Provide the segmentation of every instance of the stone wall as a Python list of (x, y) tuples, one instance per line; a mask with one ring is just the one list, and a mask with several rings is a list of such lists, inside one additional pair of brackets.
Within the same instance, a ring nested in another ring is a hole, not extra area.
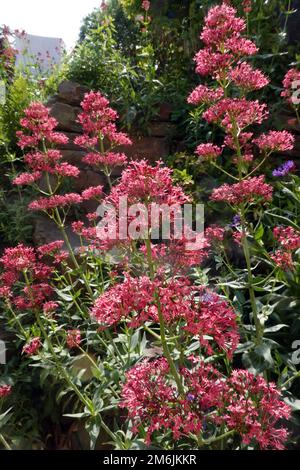
[[(58, 122), (58, 130), (64, 132), (69, 138), (69, 143), (60, 148), (66, 161), (79, 167), (81, 171), (80, 176), (76, 182), (75, 190), (80, 191), (89, 186), (100, 184), (105, 184), (105, 180), (102, 174), (98, 172), (92, 167), (83, 163), (82, 158), (85, 154), (85, 150), (74, 144), (74, 140), (81, 132), (81, 127), (77, 122), (78, 113), (81, 111), (80, 104), (85, 94), (89, 89), (76, 83), (69, 81), (64, 81), (59, 85), (57, 94), (50, 98), (47, 104), (50, 109), (51, 114)], [(148, 136), (142, 136), (130, 135), (134, 145), (126, 147), (120, 147), (115, 151), (121, 151), (125, 153), (129, 159), (140, 159), (145, 158), (152, 162), (165, 158), (170, 152), (170, 138), (174, 132), (174, 125), (167, 121), (168, 117), (168, 113), (161, 113), (161, 119), (150, 124)]]
[[(60, 147), (64, 160), (71, 164), (76, 165), (80, 170), (80, 176), (74, 180), (74, 191), (80, 192), (88, 187), (100, 185), (106, 186), (107, 182), (105, 176), (94, 168), (82, 162), (82, 159), (86, 152), (86, 150), (74, 144), (74, 139), (81, 134), (82, 130), (80, 125), (77, 122), (78, 113), (81, 111), (80, 104), (84, 97), (85, 93), (91, 91), (86, 87), (70, 81), (63, 81), (58, 88), (58, 92), (48, 100), (47, 106), (50, 108), (50, 113), (58, 122), (57, 130), (64, 132), (69, 138), (68, 144)], [(148, 136), (142, 136), (130, 135), (133, 142), (133, 146), (121, 147), (117, 148), (116, 151), (121, 151), (125, 153), (129, 159), (140, 159), (144, 158), (152, 162), (163, 159), (170, 154), (170, 148), (171, 138), (174, 133), (174, 125), (168, 121), (170, 113), (166, 106), (162, 106), (160, 116), (160, 120), (151, 123)], [(38, 245), (49, 242), (62, 238), (56, 226), (43, 215), (36, 216), (34, 227), (34, 243)], [(96, 210), (98, 204), (93, 201), (85, 201), (81, 206), (85, 212)], [(68, 235), (72, 245), (75, 247), (79, 244), (77, 238), (69, 227), (67, 227)], [(121, 168), (114, 172), (114, 177), (119, 177), (122, 170)]]

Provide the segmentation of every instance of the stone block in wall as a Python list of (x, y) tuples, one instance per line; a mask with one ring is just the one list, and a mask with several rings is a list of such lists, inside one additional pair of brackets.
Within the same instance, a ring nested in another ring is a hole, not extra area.
[(88, 165), (82, 161), (82, 160), (85, 155), (87, 153), (81, 150), (61, 150), (61, 153), (63, 157), (63, 161), (68, 162), (68, 163), (76, 166), (81, 169), (85, 168), (89, 168), (89, 165)]
[(284, 129), (294, 134), (300, 134), (300, 125), (297, 120), (295, 113), (291, 110), (286, 109), (276, 114), (275, 118), (276, 126), (279, 129)]
[(74, 180), (74, 187), (76, 192), (80, 192), (87, 188), (91, 186), (96, 186), (100, 185), (105, 186), (106, 184), (106, 179), (105, 175), (99, 172), (94, 171), (91, 169), (81, 170), (79, 177)]
[(68, 138), (69, 140), (67, 144), (63, 145), (60, 146), (61, 149), (66, 150), (73, 150), (77, 151), (80, 150), (84, 150), (84, 148), (79, 146), (74, 143), (75, 138), (79, 136), (81, 134), (77, 132), (70, 132), (64, 131), (64, 133)]
[(84, 95), (91, 90), (87, 87), (74, 82), (68, 80), (64, 80), (59, 86), (58, 89), (57, 96), (59, 100), (72, 105), (80, 105), (80, 104), (84, 97)]
[(162, 122), (156, 121), (158, 122), (154, 122), (150, 123), (149, 128), (149, 133), (151, 137), (171, 137), (176, 131), (176, 125), (169, 122)]
[(135, 137), (131, 136), (132, 142), (133, 140), (133, 145), (129, 146), (122, 146), (117, 148), (117, 151), (123, 152), (127, 155), (128, 159), (146, 159), (153, 163), (160, 159), (163, 159), (169, 155), (170, 149), (169, 143), (167, 138), (149, 137)]
[(77, 122), (77, 117), (81, 109), (80, 107), (72, 106), (68, 104), (59, 102), (54, 102), (50, 107), (50, 113), (58, 122), (57, 130), (64, 131), (74, 132), (81, 133), (81, 126)]
[[(61, 233), (57, 226), (54, 223), (54, 222), (45, 216), (38, 214), (35, 218), (33, 238), (34, 244), (38, 246), (58, 240), (62, 240), (63, 238)], [(70, 227), (67, 227), (66, 229), (71, 245), (75, 248), (80, 246), (80, 241), (78, 236), (74, 233)], [(65, 245), (63, 249), (68, 249)]]

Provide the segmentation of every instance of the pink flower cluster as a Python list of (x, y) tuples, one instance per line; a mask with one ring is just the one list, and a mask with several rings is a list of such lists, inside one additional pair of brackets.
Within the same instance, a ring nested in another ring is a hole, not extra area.
[(24, 131), (18, 131), (17, 135), (19, 138), (19, 145), (22, 149), (26, 147), (32, 147), (36, 148), (41, 142), (45, 142), (53, 144), (65, 144), (68, 142), (68, 138), (64, 134), (56, 132), (54, 130), (58, 124), (55, 118), (49, 116), (49, 110), (42, 103), (34, 102), (25, 110), (25, 117), (20, 121), (22, 126), (27, 130), (28, 134), (25, 134)]
[(0, 399), (6, 397), (10, 395), (12, 390), (12, 386), (8, 385), (0, 385)]
[(247, 371), (241, 370), (234, 370), (229, 378), (225, 378), (213, 366), (194, 360), (196, 365), (192, 370), (184, 368), (179, 372), (184, 382), (185, 395), (180, 396), (169, 377), (169, 366), (164, 357), (151, 362), (147, 359), (138, 364), (127, 372), (126, 379), (122, 392), (122, 400), (120, 406), (128, 410), (128, 417), (133, 423), (133, 432), (137, 433), (142, 426), (146, 433), (146, 443), (150, 445), (152, 436), (159, 431), (172, 431), (174, 440), (178, 441), (182, 437), (192, 433), (198, 435), (209, 425), (222, 425), (224, 429), (235, 431), (244, 445), (255, 445), (262, 449), (283, 449), (288, 435), (287, 429), (279, 425), (281, 419), (288, 419), (290, 412), (290, 408), (284, 404), (275, 385), (269, 384), (261, 377), (257, 377)]
[(42, 345), (40, 337), (36, 337), (32, 339), (31, 339), (29, 343), (26, 344), (23, 348), (22, 352), (28, 356), (32, 356), (32, 355), (36, 354), (41, 347)]
[(154, 281), (145, 276), (137, 278), (126, 275), (124, 281), (115, 285), (102, 294), (96, 301), (91, 311), (91, 315), (95, 317), (103, 328), (118, 324), (122, 321), (128, 321), (130, 327), (138, 327), (148, 321), (156, 323), (160, 322), (155, 297), (159, 296), (161, 308), (161, 312), (165, 322), (170, 325), (180, 323), (182, 329), (193, 336), (197, 336), (201, 344), (209, 354), (213, 354), (213, 349), (206, 337), (210, 336), (216, 344), (218, 349), (225, 352), (231, 358), (240, 338), (237, 331), (236, 317), (234, 312), (225, 300), (221, 299), (217, 294), (207, 291), (200, 287), (192, 286), (186, 281), (174, 278), (167, 282), (158, 279)]
[(120, 166), (126, 166), (127, 162), (127, 158), (125, 154), (123, 153), (112, 152), (108, 152), (105, 154), (98, 153), (94, 152), (89, 153), (83, 157), (82, 161), (90, 165), (99, 166), (100, 168), (105, 166), (106, 165), (112, 168)]
[[(205, 25), (200, 36), (205, 46), (205, 48), (197, 53), (195, 57), (196, 67), (196, 72), (202, 75), (211, 75), (215, 78), (224, 78), (227, 71), (235, 61), (244, 56), (256, 54), (257, 50), (255, 44), (249, 40), (241, 36), (246, 27), (245, 20), (237, 17), (235, 9), (224, 3), (210, 9), (205, 19)], [(261, 82), (262, 78), (260, 75), (256, 78)]]
[(290, 71), (289, 69), (284, 78), (283, 83), (284, 90), (282, 91), (281, 96), (285, 98), (292, 105), (297, 107), (299, 104), (299, 94), (297, 90), (299, 90), (300, 84), (300, 71), (294, 68), (290, 69)]
[[(78, 121), (82, 126), (84, 134), (75, 139), (75, 143), (80, 146), (85, 147), (90, 151), (84, 158), (83, 161), (91, 165), (95, 165), (101, 168), (111, 168), (117, 166), (124, 166), (127, 162), (127, 157), (122, 153), (115, 153), (111, 151), (115, 146), (122, 145), (126, 146), (132, 143), (126, 134), (118, 131), (115, 122), (118, 117), (117, 113), (109, 105), (109, 101), (98, 92), (91, 92), (86, 94), (81, 104), (83, 110), (78, 117)], [(104, 146), (109, 144), (109, 149), (105, 151)], [(98, 149), (100, 146), (100, 152)]]
[(253, 69), (247, 62), (239, 62), (235, 68), (231, 69), (229, 73), (229, 77), (236, 86), (240, 88), (245, 92), (247, 92), (260, 89), (266, 86), (269, 82), (269, 80), (261, 71)]
[[(53, 290), (49, 283), (49, 278), (53, 272), (52, 268), (42, 262), (36, 254), (33, 248), (26, 247), (20, 243), (16, 248), (6, 248), (3, 255), (0, 260), (0, 264), (5, 268), (0, 277), (0, 295), (11, 299), (15, 307), (19, 310), (26, 310), (30, 309), (41, 308), (49, 299), (53, 294)], [(15, 286), (18, 281), (22, 281), (23, 285), (21, 289), (20, 295), (15, 295)], [(23, 277), (26, 271), (26, 276), (30, 283), (29, 287)]]
[(214, 190), (210, 198), (215, 201), (223, 201), (235, 205), (246, 203), (261, 202), (266, 202), (272, 200), (272, 194), (273, 188), (269, 184), (265, 183), (265, 178), (263, 174), (261, 176), (244, 179), (237, 183), (231, 185), (225, 184)]
[(293, 253), (300, 248), (300, 233), (291, 227), (289, 226), (287, 227), (275, 227), (273, 231), (274, 239), (279, 243), (280, 247), (271, 257), (277, 266), (285, 270), (289, 269), (293, 269)]
[(264, 119), (268, 116), (267, 106), (265, 104), (261, 104), (257, 101), (250, 101), (243, 98), (224, 98), (212, 106), (206, 111), (203, 114), (203, 118), (207, 120), (208, 122), (217, 124), (224, 129), (226, 133), (231, 134), (236, 132), (236, 128), (243, 130), (247, 127), (254, 124), (261, 124)]
[(106, 202), (114, 204), (117, 208), (120, 197), (125, 196), (127, 197), (128, 204), (143, 203), (148, 204), (152, 203), (172, 205), (175, 204), (182, 205), (190, 200), (184, 193), (181, 187), (174, 185), (172, 178), (172, 172), (169, 168), (165, 167), (161, 161), (157, 162), (155, 166), (151, 166), (145, 159), (140, 161), (132, 161), (122, 173), (121, 179), (118, 185), (113, 188)]
[(252, 141), (258, 146), (261, 151), (266, 152), (272, 152), (285, 151), (292, 150), (294, 146), (294, 142), (295, 140), (293, 135), (286, 131), (269, 131), (269, 134), (263, 134), (256, 139)]
[(147, 12), (150, 8), (151, 4), (149, 0), (143, 0), (142, 4), (142, 8)]
[(77, 348), (81, 343), (81, 334), (80, 330), (76, 329), (72, 329), (74, 330), (68, 330), (67, 332), (67, 336), (66, 340), (68, 348), (70, 349)]
[(211, 104), (217, 101), (223, 97), (223, 91), (221, 88), (213, 89), (201, 84), (194, 89), (188, 97), (186, 101), (190, 104), (192, 104), (197, 106), (201, 104)]
[[(254, 153), (250, 141), (253, 134), (244, 130), (250, 126), (261, 124), (268, 116), (268, 110), (266, 104), (261, 104), (256, 100), (248, 100), (243, 95), (237, 98), (236, 88), (244, 95), (264, 87), (269, 83), (269, 79), (259, 70), (254, 69), (245, 59), (258, 51), (254, 43), (243, 37), (246, 26), (245, 20), (236, 16), (236, 9), (226, 2), (210, 9), (205, 19), (205, 25), (200, 36), (205, 46), (195, 55), (196, 73), (203, 75), (207, 75), (216, 80), (217, 85), (209, 86), (202, 84), (195, 88), (188, 97), (187, 101), (192, 104), (197, 105), (201, 104), (207, 108), (203, 113), (203, 118), (209, 123), (218, 125), (225, 133), (224, 144), (236, 152), (232, 160), (239, 168), (239, 175), (242, 166), (247, 169), (254, 159)], [(292, 135), (285, 131), (281, 132), (272, 131), (252, 141), (263, 151), (268, 153), (289, 150), (293, 147), (294, 140)], [(217, 147), (212, 144), (200, 144), (195, 153), (208, 161), (213, 161), (220, 153)], [(285, 82), (288, 90), (291, 84), (290, 79), (295, 78), (295, 74), (291, 72)], [(233, 97), (229, 97), (230, 90), (233, 86)], [(249, 12), (249, 1), (245, 8)]]
[(215, 145), (211, 143), (206, 143), (208, 144), (200, 144), (197, 148), (195, 153), (200, 157), (206, 160), (210, 160), (211, 159), (213, 160), (220, 156), (222, 152), (222, 149), (216, 145)]
[(31, 202), (28, 206), (30, 210), (37, 211), (49, 211), (61, 207), (69, 206), (75, 204), (80, 204), (83, 200), (82, 196), (76, 193), (70, 193), (63, 195), (55, 195), (48, 197), (42, 197), (35, 201)]

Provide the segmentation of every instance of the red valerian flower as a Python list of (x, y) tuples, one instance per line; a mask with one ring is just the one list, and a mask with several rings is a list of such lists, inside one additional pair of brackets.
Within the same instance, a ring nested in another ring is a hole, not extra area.
[(10, 395), (12, 391), (12, 386), (8, 385), (0, 385), (0, 398), (2, 398), (6, 397)]
[(235, 126), (242, 130), (253, 124), (261, 124), (264, 119), (268, 116), (267, 106), (265, 104), (261, 104), (257, 101), (249, 101), (244, 98), (224, 98), (209, 108), (207, 111), (203, 113), (203, 117), (210, 123), (215, 123), (221, 126), (226, 132), (230, 134), (235, 131)]
[(295, 230), (291, 226), (285, 227), (281, 226), (283, 227), (275, 227), (273, 231), (274, 238), (277, 240), (284, 249), (292, 251), (297, 250), (300, 246), (300, 232)]
[(112, 167), (125, 166), (127, 163), (127, 158), (125, 154), (123, 153), (107, 152), (107, 153), (103, 155), (100, 153), (93, 152), (95, 153), (89, 153), (83, 157), (82, 161), (90, 165), (93, 165), (101, 167), (106, 166)]
[(217, 101), (222, 98), (223, 98), (223, 91), (221, 88), (213, 89), (209, 88), (206, 86), (201, 84), (195, 88), (187, 98), (187, 103), (195, 105), (199, 105), (203, 103), (207, 104), (211, 104), (216, 101)]
[(196, 64), (196, 73), (202, 76), (209, 75), (213, 76), (215, 78), (219, 77), (224, 71), (228, 69), (233, 61), (233, 55), (228, 53), (226, 54), (218, 52), (214, 52), (209, 49), (203, 49), (195, 54), (194, 60)]
[(269, 80), (261, 71), (253, 69), (248, 63), (244, 62), (240, 62), (238, 65), (229, 72), (229, 78), (233, 81), (235, 85), (247, 92), (260, 89), (266, 86), (269, 82)]
[(103, 195), (103, 186), (99, 185), (100, 186), (96, 186), (90, 187), (86, 189), (82, 192), (81, 196), (83, 200), (97, 199), (101, 196)]
[[(75, 140), (76, 145), (90, 146), (91, 143), (95, 146), (98, 142), (99, 134), (101, 139), (105, 137), (112, 143), (116, 145), (130, 145), (131, 141), (125, 134), (117, 131), (115, 122), (118, 117), (118, 113), (109, 107), (109, 101), (98, 92), (90, 92), (85, 95), (84, 100), (80, 103), (83, 110), (78, 116), (78, 122), (82, 125), (85, 135), (83, 139), (81, 138)], [(88, 140), (92, 138), (92, 142)]]
[(81, 343), (81, 334), (80, 330), (76, 329), (72, 330), (68, 330), (67, 333), (67, 340), (66, 338), (67, 345), (69, 349), (77, 348)]
[(152, 166), (145, 160), (131, 162), (123, 172), (119, 184), (113, 188), (107, 199), (107, 203), (112, 202), (117, 208), (120, 196), (126, 196), (129, 204), (140, 203), (138, 202), (149, 204), (152, 202), (159, 204), (164, 204), (171, 205), (175, 204), (182, 205), (190, 200), (184, 193), (181, 187), (174, 185), (172, 178), (172, 170), (164, 166), (161, 161), (157, 162), (155, 166)]
[[(51, 275), (53, 271), (52, 267), (40, 262), (39, 258), (33, 248), (26, 247), (20, 243), (16, 248), (6, 248), (0, 262), (3, 266), (4, 270), (0, 277), (0, 294), (6, 297), (9, 296), (13, 304), (20, 310), (24, 310), (37, 308), (41, 308), (44, 302), (47, 302), (53, 293), (53, 289), (48, 283)], [(13, 294), (13, 289), (16, 284), (21, 287), (20, 295)], [(24, 272), (27, 278), (30, 282), (30, 286), (24, 283)]]
[(146, 431), (146, 442), (149, 446), (153, 434), (172, 431), (174, 441), (191, 433), (198, 435), (205, 430), (209, 424), (213, 425), (218, 435), (218, 427), (227, 430), (233, 430), (240, 438), (244, 445), (258, 446), (262, 449), (282, 449), (288, 436), (287, 429), (278, 425), (280, 420), (289, 418), (290, 408), (282, 402), (279, 392), (273, 383), (268, 384), (262, 377), (256, 376), (244, 370), (234, 370), (228, 379), (209, 364), (204, 363), (196, 359), (190, 358), (195, 365), (192, 369), (184, 368), (179, 371), (184, 385), (185, 394), (180, 396), (171, 378), (169, 366), (165, 357), (153, 361), (145, 360), (136, 365), (126, 373), (126, 381), (123, 386), (120, 407), (128, 410), (128, 418), (132, 423), (132, 433), (138, 433), (141, 427)]
[(34, 268), (36, 262), (36, 258), (35, 253), (33, 248), (24, 246), (22, 243), (13, 248), (6, 248), (0, 260), (1, 263), (7, 271), (8, 270), (15, 271), (20, 272), (20, 271)]
[(206, 46), (221, 48), (225, 41), (233, 35), (239, 37), (240, 33), (244, 31), (246, 27), (245, 20), (236, 16), (236, 10), (232, 7), (224, 3), (222, 5), (218, 5), (210, 9), (204, 21), (205, 25), (201, 34), (200, 37)]
[(20, 121), (21, 125), (31, 134), (27, 135), (22, 131), (18, 131), (16, 135), (20, 138), (18, 144), (22, 149), (26, 147), (37, 147), (40, 142), (45, 141), (54, 144), (66, 144), (69, 140), (63, 133), (53, 132), (58, 123), (53, 117), (50, 117), (49, 109), (45, 107), (42, 103), (34, 102), (25, 110), (25, 117)]
[(43, 197), (35, 201), (31, 202), (28, 206), (30, 210), (39, 211), (46, 211), (61, 207), (63, 207), (75, 204), (79, 204), (82, 202), (82, 198), (79, 194), (73, 193), (69, 193), (64, 195), (56, 195), (48, 197)]
[(265, 179), (264, 175), (256, 177), (248, 178), (241, 181), (232, 185), (226, 184), (223, 185), (218, 188), (214, 189), (211, 196), (211, 200), (218, 201), (223, 201), (232, 204), (237, 204), (257, 202), (266, 202), (272, 200), (272, 194), (273, 188), (269, 184), (265, 183)]
[(102, 294), (96, 301), (91, 311), (91, 315), (95, 317), (103, 328), (117, 324), (122, 321), (129, 321), (129, 327), (139, 327), (148, 321), (158, 323), (159, 319), (155, 298), (155, 293), (160, 300), (161, 310), (164, 320), (168, 324), (180, 323), (183, 329), (194, 336), (198, 337), (201, 344), (209, 354), (213, 354), (213, 349), (206, 337), (210, 336), (216, 344), (218, 349), (226, 353), (230, 358), (236, 348), (239, 340), (236, 321), (236, 315), (230, 306), (216, 294), (207, 291), (203, 288), (189, 285), (187, 281), (180, 279), (172, 279), (166, 283), (159, 280), (152, 281), (147, 277), (133, 278), (126, 275), (124, 282), (115, 285)]
[(13, 181), (13, 184), (18, 185), (30, 185), (39, 180), (40, 180), (41, 176), (42, 176), (42, 172), (38, 171), (36, 171), (32, 173), (22, 173), (16, 177)]
[(281, 96), (287, 99), (288, 102), (294, 106), (298, 106), (299, 104), (299, 94), (297, 90), (299, 90), (300, 82), (300, 71), (294, 68), (291, 68), (286, 74), (283, 81), (284, 90), (282, 91)]
[(294, 140), (295, 142), (294, 136), (287, 131), (269, 131), (268, 134), (263, 134), (257, 138), (252, 141), (258, 146), (261, 151), (268, 152), (274, 152), (292, 150), (294, 146)]
[(215, 145), (211, 143), (207, 143), (205, 144), (200, 144), (197, 148), (195, 152), (197, 155), (206, 160), (213, 160), (220, 156), (222, 152), (222, 149), (216, 145)]
[(277, 426), (280, 420), (289, 418), (291, 410), (289, 406), (285, 405), (274, 383), (267, 383), (263, 377), (253, 375), (249, 371), (241, 370), (234, 370), (231, 376), (228, 380), (229, 390), (229, 394), (226, 401), (224, 421), (230, 429), (235, 429), (242, 437), (243, 443), (246, 445), (256, 441), (261, 449), (273, 449), (280, 450), (284, 449), (284, 442), (287, 440), (288, 434), (287, 428)]
[(43, 313), (48, 316), (53, 314), (57, 310), (59, 306), (57, 302), (52, 301), (48, 301), (43, 304)]
[(45, 244), (38, 247), (37, 250), (38, 252), (42, 257), (48, 255), (53, 254), (58, 251), (63, 247), (64, 243), (64, 241), (62, 240), (56, 240), (56, 241)]
[(148, 11), (150, 8), (151, 4), (149, 0), (143, 0), (142, 4), (142, 8), (146, 11)]
[(275, 252), (271, 257), (277, 266), (284, 270), (292, 270), (293, 268), (293, 261), (292, 252), (280, 249), (275, 251)]
[(22, 350), (22, 353), (28, 355), (26, 356), (31, 356), (35, 354), (40, 348), (42, 344), (41, 345), (41, 341), (40, 337), (36, 337), (32, 339), (31, 338), (30, 342), (25, 345)]
[(273, 231), (274, 238), (280, 245), (280, 249), (276, 250), (274, 254), (271, 257), (277, 266), (284, 270), (293, 270), (293, 251), (294, 251), (300, 248), (300, 232), (289, 226), (287, 227), (275, 227)]

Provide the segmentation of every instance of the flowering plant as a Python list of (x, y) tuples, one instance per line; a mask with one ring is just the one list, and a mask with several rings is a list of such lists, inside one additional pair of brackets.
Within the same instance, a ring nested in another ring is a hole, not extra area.
[[(243, 58), (256, 52), (255, 44), (244, 37), (245, 23), (231, 6), (223, 4), (209, 10), (201, 37), (206, 46), (196, 56), (197, 73), (211, 76), (217, 83), (213, 88), (201, 84), (188, 98), (190, 104), (206, 104), (205, 119), (219, 126), (225, 132), (224, 147), (209, 142), (198, 145), (197, 155), (225, 173), (232, 181), (214, 189), (211, 196), (212, 204), (227, 203), (235, 216), (231, 225), (234, 241), (244, 252), (242, 264), (235, 271), (225, 249), (226, 228), (214, 225), (197, 234), (190, 227), (178, 235), (177, 223), (183, 219), (182, 208), (191, 198), (173, 181), (172, 171), (159, 162), (154, 166), (143, 160), (129, 162), (117, 146), (130, 144), (130, 138), (116, 129), (117, 114), (100, 93), (91, 92), (85, 95), (78, 119), (84, 132), (76, 142), (88, 150), (83, 161), (97, 167), (107, 177), (107, 184), (90, 187), (80, 193), (65, 192), (64, 181), (78, 177), (80, 169), (65, 162), (55, 145), (67, 143), (66, 135), (56, 131), (57, 122), (42, 103), (32, 103), (25, 111), (18, 134), (19, 146), (27, 152), (23, 158), (28, 169), (14, 179), (16, 186), (30, 185), (40, 196), (29, 204), (29, 210), (42, 212), (56, 224), (62, 238), (35, 248), (22, 245), (5, 249), (1, 259), (0, 293), (6, 325), (13, 337), (15, 354), (19, 362), (36, 369), (41, 389), (53, 383), (58, 390), (57, 407), (61, 397), (69, 397), (62, 412), (67, 419), (82, 419), (89, 434), (91, 448), (108, 442), (117, 449), (138, 449), (151, 445), (161, 449), (187, 448), (191, 449), (283, 449), (289, 439), (285, 421), (290, 418), (291, 408), (284, 400), (288, 386), (296, 378), (293, 368), (285, 369), (286, 378), (271, 366), (272, 360), (267, 334), (281, 329), (284, 325), (269, 326), (263, 313), (268, 305), (268, 297), (256, 297), (271, 281), (273, 290), (282, 284), (282, 275), (287, 271), (293, 274), (295, 253), (300, 244), (299, 232), (291, 226), (275, 228), (273, 234), (278, 250), (273, 253), (262, 246), (262, 207), (268, 207), (273, 196), (273, 188), (259, 172), (274, 151), (291, 149), (294, 138), (286, 132), (271, 131), (253, 139), (256, 151), (252, 149), (249, 127), (261, 123), (267, 116), (266, 106), (257, 100), (247, 100), (245, 95), (266, 85), (269, 80), (259, 71), (253, 69)], [(13, 402), (23, 384), (14, 371), (0, 387), (0, 405)], [(70, 209), (86, 200), (95, 200), (102, 210), (88, 213), (84, 219), (70, 223)], [(203, 264), (213, 257), (221, 259), (222, 277), (213, 276), (209, 280)], [(166, 209), (171, 213), (169, 237), (155, 239), (154, 232), (163, 230), (161, 217)], [(225, 145), (231, 150), (231, 170), (219, 164)], [(256, 254), (257, 244), (263, 251), (266, 276), (258, 278), (256, 265), (264, 263)], [(119, 180), (114, 180), (112, 170), (117, 164), (125, 167)], [(5, 448), (12, 446), (11, 439), (1, 431), (0, 438)], [(70, 226), (78, 237), (76, 250), (70, 240)], [(259, 369), (253, 361), (254, 355), (265, 359)], [(154, 207), (158, 208), (158, 217), (147, 223)], [(124, 199), (135, 210), (121, 211)], [(108, 222), (99, 232), (99, 218)], [(119, 223), (112, 231), (110, 223), (113, 218)], [(243, 351), (244, 369), (237, 357)], [(143, 2), (143, 8), (148, 11), (148, 2)]]

